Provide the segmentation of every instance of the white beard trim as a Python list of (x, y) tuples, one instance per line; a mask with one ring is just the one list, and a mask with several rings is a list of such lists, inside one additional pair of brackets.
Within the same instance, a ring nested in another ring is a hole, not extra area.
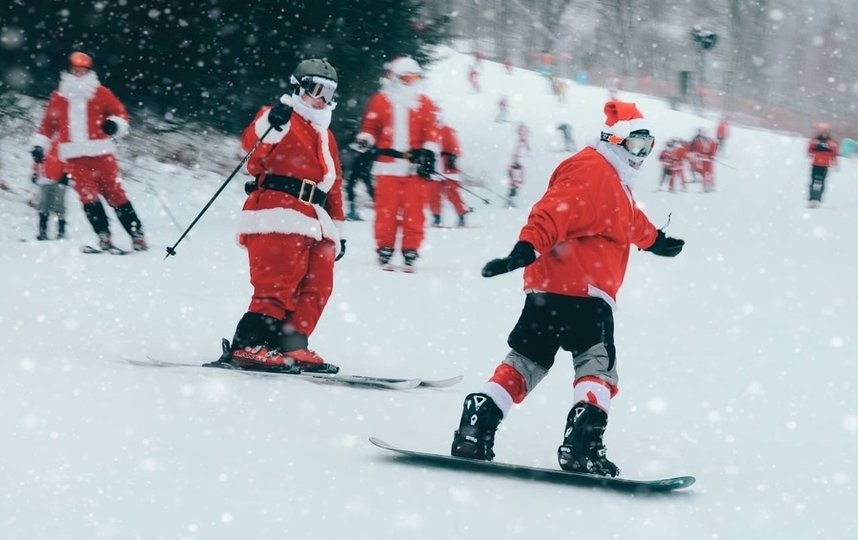
[(393, 80), (385, 78), (382, 82), (381, 92), (392, 102), (410, 109), (416, 108), (419, 102), (419, 97), (422, 92), (421, 83), (416, 83), (409, 86)]
[(292, 94), (290, 97), (285, 95), (281, 97), (281, 102), (292, 107), (294, 112), (316, 126), (318, 129), (327, 130), (330, 124), (332, 116), (332, 112), (336, 107), (336, 103), (331, 104), (322, 109), (316, 109), (308, 105), (301, 99), (299, 94)]
[(60, 78), (60, 83), (57, 91), (63, 96), (70, 100), (75, 99), (88, 100), (95, 92), (100, 85), (100, 83), (95, 72), (91, 71), (82, 76), (76, 76), (68, 72), (62, 72)]
[(619, 175), (621, 183), (633, 189), (636, 181), (639, 175), (639, 170), (645, 158), (633, 156), (622, 146), (599, 141), (594, 147), (598, 153), (604, 157), (613, 167)]

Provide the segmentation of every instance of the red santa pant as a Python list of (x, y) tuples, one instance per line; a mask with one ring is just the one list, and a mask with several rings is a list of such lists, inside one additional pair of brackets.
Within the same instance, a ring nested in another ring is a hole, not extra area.
[(701, 160), (698, 164), (697, 171), (702, 177), (703, 188), (714, 188), (714, 165), (713, 161), (709, 160)]
[(430, 210), (433, 215), (441, 215), (441, 201), (442, 195), (446, 197), (453, 206), (457, 214), (461, 216), (466, 213), (467, 209), (462, 200), (457, 182), (453, 180), (442, 180), (427, 182), (427, 191), (428, 205)]
[(66, 163), (66, 170), (73, 178), (75, 190), (80, 198), (81, 203), (85, 205), (96, 201), (99, 194), (103, 196), (111, 207), (116, 208), (128, 203), (128, 198), (118, 176), (118, 167), (114, 155), (104, 155), (106, 156), (71, 158)]
[(682, 169), (678, 169), (670, 168), (669, 171), (670, 171), (669, 186), (670, 191), (674, 191), (676, 183), (680, 184), (683, 189), (686, 189), (686, 182), (684, 172)]
[(309, 336), (315, 328), (333, 289), (333, 270), (335, 255), (334, 243), (327, 239), (319, 241), (303, 235), (270, 233), (243, 235), (241, 239), (248, 252), (251, 283), (254, 289), (248, 311), (266, 315), (287, 322), (296, 332)]
[(424, 222), (425, 188), (423, 179), (416, 175), (403, 177), (382, 175), (377, 177), (375, 205), (376, 214), (374, 228), (376, 243), (377, 247), (395, 248), (397, 232), (401, 228), (402, 241), (401, 250), (419, 250), (424, 237)]

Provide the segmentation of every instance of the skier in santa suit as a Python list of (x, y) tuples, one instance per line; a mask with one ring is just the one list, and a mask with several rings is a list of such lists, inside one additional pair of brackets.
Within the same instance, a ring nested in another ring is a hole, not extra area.
[(239, 243), (247, 249), (253, 294), (247, 311), (238, 323), (230, 348), (219, 361), (229, 363), (245, 369), (268, 370), (288, 370), (296, 366), (308, 371), (325, 367), (324, 359), (308, 347), (310, 337), (333, 290), (333, 265), (345, 254), (345, 243), (341, 231), (344, 221), (341, 172), (336, 141), (328, 128), (335, 105), (333, 97), (338, 82), (336, 70), (326, 60), (310, 59), (299, 63), (291, 78), (292, 92), (273, 105), (262, 108), (242, 135), (242, 146), (247, 152), (265, 135), (247, 162), (247, 171), (256, 178), (245, 186), (248, 196), (241, 213)]
[(442, 195), (446, 197), (453, 206), (458, 218), (458, 226), (465, 227), (465, 216), (471, 210), (464, 204), (459, 190), (460, 174), (457, 165), (457, 161), (461, 153), (459, 142), (455, 130), (449, 125), (439, 120), (439, 130), (441, 145), (441, 175), (433, 176), (432, 181), (427, 182), (428, 204), (433, 217), (433, 226), (441, 227), (441, 205)]
[(117, 217), (125, 230), (131, 236), (133, 249), (138, 252), (148, 250), (142, 224), (123, 187), (114, 154), (116, 150), (114, 139), (125, 136), (129, 130), (129, 116), (124, 106), (111, 91), (100, 83), (94, 71), (92, 58), (80, 51), (70, 54), (68, 72), (62, 73), (59, 87), (50, 97), (38, 133), (34, 139), (31, 153), (36, 163), (42, 163), (52, 139), (59, 143), (58, 157), (64, 164), (64, 169), (74, 180), (74, 187), (81, 201), (86, 216), (99, 238), (99, 246), (103, 251), (117, 250), (113, 244), (105, 209), (99, 197), (103, 197), (116, 212)]
[(437, 107), (420, 89), (422, 70), (414, 59), (402, 56), (394, 59), (385, 65), (387, 72), (380, 91), (371, 96), (364, 113), (360, 131), (355, 139), (355, 146), (366, 150), (375, 147), (377, 153), (371, 172), (376, 178), (375, 220), (374, 227), (378, 260), (382, 267), (388, 268), (396, 247), (397, 234), (401, 233), (401, 248), (407, 271), (413, 269), (424, 237), (425, 183), (435, 170), (436, 156), (440, 149), (435, 115)]
[(808, 142), (808, 155), (812, 161), (811, 178), (808, 207), (815, 208), (819, 206), (824, 191), (826, 178), (830, 167), (838, 167), (837, 157), (839, 152), (839, 144), (832, 138), (829, 124), (821, 123), (818, 127), (816, 136)]
[(571, 406), (557, 459), (564, 470), (617, 477), (620, 469), (607, 458), (603, 440), (612, 398), (618, 391), (617, 362), (613, 336), (613, 311), (618, 290), (623, 282), (632, 244), (660, 256), (677, 256), (685, 243), (656, 229), (636, 205), (631, 190), (645, 157), (652, 151), (654, 140), (648, 123), (633, 103), (609, 102), (605, 105), (606, 120), (599, 142), (562, 162), (555, 170), (541, 199), (534, 205), (510, 255), (487, 262), (481, 273), (487, 278), (524, 267), (525, 305), (507, 341), (511, 349), (480, 392), (465, 397), (459, 429), (455, 432), (451, 451), (454, 456), (485, 460), (494, 459), (494, 435), (501, 420), (537, 386), (551, 368), (559, 348), (571, 352), (575, 370)]
[(705, 192), (714, 191), (714, 162), (718, 149), (718, 143), (713, 139), (707, 136), (704, 128), (699, 128), (697, 134), (689, 144), (688, 149), (687, 158), (691, 165), (692, 171), (698, 174), (702, 177), (703, 189)]

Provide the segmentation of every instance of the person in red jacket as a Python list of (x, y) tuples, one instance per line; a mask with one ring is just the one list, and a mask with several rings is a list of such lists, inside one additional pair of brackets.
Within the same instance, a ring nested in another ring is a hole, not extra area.
[(58, 144), (55, 142), (50, 145), (48, 153), (42, 163), (33, 163), (34, 170), (32, 179), (33, 183), (39, 186), (39, 229), (37, 240), (43, 241), (48, 239), (47, 231), (50, 215), (53, 214), (57, 216), (58, 223), (56, 239), (65, 239), (66, 223), (66, 208), (65, 199), (66, 189), (69, 183), (69, 176), (63, 169), (63, 165), (58, 156)]
[(593, 147), (586, 147), (557, 166), (541, 199), (534, 205), (510, 255), (489, 261), (482, 270), (483, 277), (491, 277), (524, 267), (525, 305), (508, 339), (510, 350), (481, 391), (466, 396), (458, 430), (454, 434), (451, 452), (453, 456), (492, 461), (495, 431), (514, 404), (521, 403), (547, 374), (559, 349), (571, 352), (575, 373), (572, 405), (558, 454), (559, 465), (565, 470), (617, 477), (620, 469), (607, 458), (603, 442), (611, 401), (619, 389), (612, 313), (626, 269), (632, 244), (657, 255), (674, 257), (682, 250), (684, 242), (658, 231), (636, 205), (631, 190), (640, 167), (653, 147), (654, 139), (645, 120), (634, 103), (608, 102), (605, 106), (606, 121), (599, 142)]
[(327, 370), (330, 366), (309, 347), (309, 339), (333, 290), (333, 265), (345, 254), (345, 242), (341, 232), (345, 219), (343, 208), (341, 171), (336, 140), (328, 128), (335, 105), (333, 98), (338, 79), (335, 69), (324, 59), (309, 59), (298, 63), (291, 78), (292, 91), (272, 106), (263, 107), (243, 133), (241, 146), (247, 152), (262, 140), (247, 162), (247, 170), (255, 179), (246, 185), (248, 196), (241, 213), (239, 243), (247, 250), (253, 294), (247, 311), (238, 323), (231, 345), (218, 362), (253, 370)]
[(390, 260), (395, 252), (397, 236), (401, 234), (401, 249), (407, 271), (413, 271), (425, 233), (425, 190), (424, 181), (430, 179), (435, 169), (436, 158), (440, 149), (436, 121), (436, 105), (421, 90), (422, 69), (414, 59), (405, 56), (395, 58), (386, 64), (387, 73), (380, 91), (371, 96), (364, 113), (360, 131), (355, 139), (355, 146), (367, 151), (375, 146), (376, 157), (371, 170), (376, 179), (374, 234), (379, 264), (385, 269), (391, 269)]
[(707, 136), (706, 132), (703, 128), (699, 128), (696, 135), (691, 141), (688, 147), (687, 158), (691, 166), (692, 173), (698, 175), (702, 178), (703, 188), (704, 192), (714, 191), (715, 187), (714, 174), (714, 162), (718, 149), (718, 143), (713, 139)]
[(677, 182), (681, 185), (683, 191), (686, 190), (686, 183), (684, 173), (685, 155), (686, 151), (683, 142), (678, 139), (671, 139), (667, 141), (666, 146), (659, 155), (659, 160), (663, 166), (663, 175), (659, 187), (666, 181), (668, 181), (669, 191), (674, 193)]
[(36, 163), (41, 163), (53, 139), (59, 144), (58, 156), (66, 170), (74, 179), (74, 187), (82, 204), (86, 216), (99, 238), (99, 246), (102, 251), (123, 251), (113, 245), (106, 212), (100, 198), (104, 198), (115, 211), (118, 219), (132, 240), (132, 246), (135, 251), (144, 251), (148, 249), (142, 224), (123, 187), (115, 157), (116, 146), (113, 139), (125, 136), (129, 130), (129, 116), (124, 106), (110, 90), (100, 83), (94, 70), (92, 58), (83, 52), (74, 52), (69, 57), (69, 71), (62, 73), (58, 89), (51, 94), (38, 133), (34, 138), (31, 153)]
[(721, 152), (724, 150), (725, 144), (730, 132), (730, 128), (726, 116), (723, 116), (720, 120), (716, 128), (716, 137), (718, 145), (718, 151)]
[(427, 183), (427, 196), (429, 209), (433, 216), (433, 226), (441, 228), (441, 205), (442, 195), (446, 197), (453, 206), (458, 218), (458, 226), (462, 227), (466, 226), (465, 217), (471, 210), (463, 202), (459, 189), (459, 183), (461, 179), (457, 163), (461, 151), (456, 131), (450, 126), (439, 120), (439, 132), (441, 144), (441, 156), (442, 174), (434, 175), (431, 181)]
[(817, 135), (809, 141), (808, 154), (812, 161), (808, 208), (817, 208), (821, 202), (829, 167), (838, 165), (837, 159), (839, 148), (837, 142), (831, 138), (830, 127), (823, 123), (818, 126)]

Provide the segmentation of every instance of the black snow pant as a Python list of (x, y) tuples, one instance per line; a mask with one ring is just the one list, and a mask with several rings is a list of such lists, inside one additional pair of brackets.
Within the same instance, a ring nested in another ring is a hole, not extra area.
[(811, 173), (811, 181), (809, 191), (809, 200), (821, 202), (822, 196), (824, 190), (826, 177), (829, 168), (821, 166), (813, 166)]

